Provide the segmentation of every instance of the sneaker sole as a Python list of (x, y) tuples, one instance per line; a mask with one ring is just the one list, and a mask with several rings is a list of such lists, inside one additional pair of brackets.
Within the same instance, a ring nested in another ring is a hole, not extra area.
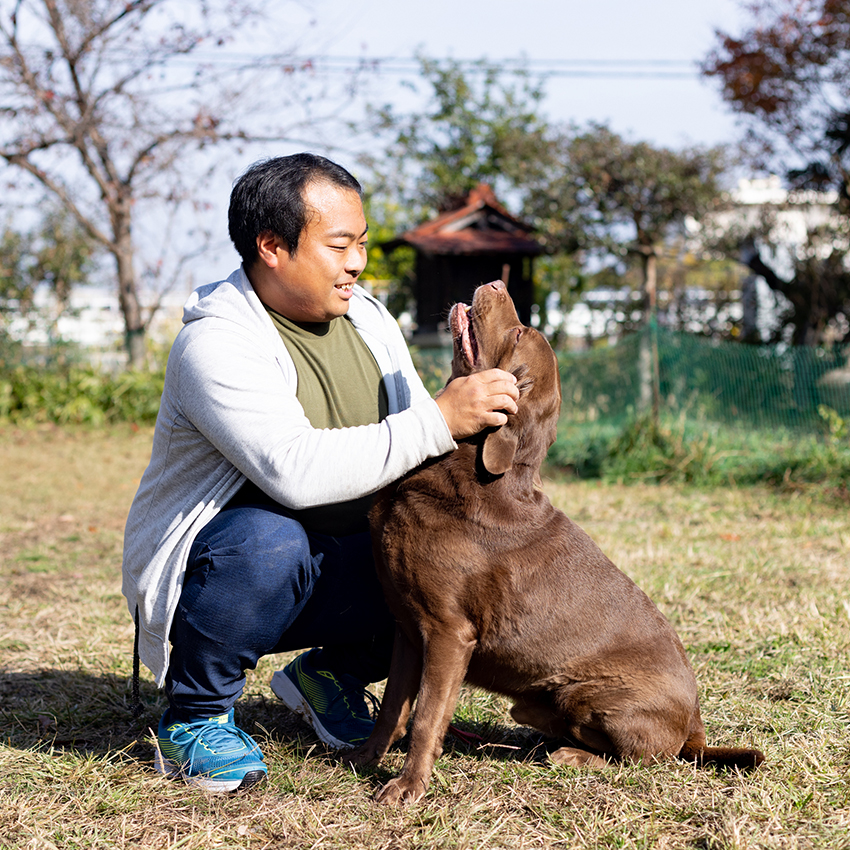
[(304, 719), (313, 729), (322, 742), (335, 749), (354, 749), (353, 745), (337, 738), (324, 728), (306, 698), (283, 670), (273, 673), (270, 685), (273, 692), (289, 709)]
[(239, 780), (218, 780), (200, 775), (190, 775), (184, 772), (180, 766), (164, 757), (157, 747), (155, 758), (155, 770), (170, 779), (181, 778), (188, 784), (211, 793), (226, 793), (240, 790), (244, 790), (262, 783), (267, 777), (267, 772), (262, 770), (250, 770)]

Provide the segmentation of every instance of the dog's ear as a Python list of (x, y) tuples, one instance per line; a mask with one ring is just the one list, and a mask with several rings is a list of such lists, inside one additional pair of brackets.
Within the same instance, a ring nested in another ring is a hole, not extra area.
[(487, 472), (493, 475), (502, 475), (511, 468), (518, 444), (518, 435), (507, 424), (493, 430), (485, 436), (481, 454), (481, 461)]
[[(518, 432), (512, 427), (513, 417), (509, 416), (508, 423), (487, 433), (484, 440), (481, 453), (481, 462), (486, 471), (492, 475), (501, 475), (508, 471), (512, 465), (519, 441)], [(517, 379), (517, 386), (521, 397), (529, 391), (534, 383), (527, 366), (523, 364), (511, 370)]]

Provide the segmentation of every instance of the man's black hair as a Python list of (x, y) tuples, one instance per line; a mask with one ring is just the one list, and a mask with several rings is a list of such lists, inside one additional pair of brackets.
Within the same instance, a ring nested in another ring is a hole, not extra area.
[(344, 168), (321, 156), (308, 153), (299, 154), (262, 160), (249, 167), (236, 181), (231, 192), (228, 216), (230, 237), (246, 268), (250, 267), (257, 258), (257, 237), (264, 232), (270, 232), (281, 238), (292, 255), (296, 252), (300, 236), (309, 219), (310, 213), (303, 199), (305, 187), (310, 183), (323, 181), (339, 187), (353, 190), (362, 196), (362, 188), (358, 181)]

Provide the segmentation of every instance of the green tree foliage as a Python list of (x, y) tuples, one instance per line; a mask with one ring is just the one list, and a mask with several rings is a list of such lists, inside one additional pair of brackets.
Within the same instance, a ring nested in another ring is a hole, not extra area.
[(386, 148), (371, 157), (373, 215), (390, 209), (395, 232), (457, 205), (478, 182), (487, 182), (513, 212), (536, 227), (535, 236), (548, 254), (536, 263), (538, 298), (541, 308), (549, 291), (558, 291), (565, 306), (597, 278), (585, 266), (594, 255), (628, 265), (634, 260), (654, 293), (655, 268), (662, 244), (681, 231), (688, 216), (698, 218), (716, 206), (721, 193), (721, 178), (728, 161), (720, 148), (675, 151), (625, 139), (603, 125), (591, 124), (583, 128), (552, 125), (542, 114), (544, 86), (524, 71), (509, 71), (484, 61), (472, 64), (424, 59), (420, 59), (427, 104), (419, 113), (400, 114), (389, 106), (373, 110), (377, 130), (387, 139)]
[(0, 243), (0, 310), (7, 320), (13, 315), (35, 317), (33, 313), (33, 302), (36, 289), (40, 284), (48, 287), (54, 296), (54, 305), (49, 314), (37, 318), (47, 324), (47, 330), (51, 331), (62, 314), (67, 310), (73, 288), (88, 281), (96, 266), (100, 248), (63, 207), (48, 208), (42, 223), (30, 231), (22, 233), (12, 227), (12, 221), (7, 221)]
[(5, 312), (21, 303), (26, 304), (32, 300), (31, 281), (25, 270), (24, 237), (11, 227), (11, 222), (7, 221), (0, 239), (0, 309)]
[(404, 211), (398, 204), (385, 197), (376, 196), (367, 191), (364, 198), (364, 211), (370, 224), (367, 265), (361, 277), (361, 281), (371, 284), (376, 295), (383, 298), (391, 312), (397, 316), (413, 308), (412, 282), (414, 277), (415, 254), (411, 246), (400, 246), (389, 252), (384, 245), (394, 239), (407, 223)]
[(33, 263), (29, 270), (31, 280), (47, 284), (55, 296), (60, 310), (67, 309), (73, 288), (88, 282), (101, 246), (92, 240), (75, 219), (64, 208), (60, 207), (49, 211), (32, 241)]
[(490, 184), (499, 196), (523, 191), (552, 162), (549, 124), (538, 114), (543, 96), (543, 87), (523, 71), (506, 74), (500, 67), (482, 60), (468, 68), (453, 60), (440, 61), (420, 57), (421, 75), (429, 94), (424, 111), (401, 114), (390, 105), (370, 110), (376, 131), (389, 140), (383, 150), (365, 161), (374, 175), (371, 188), (376, 195), (389, 195), (405, 210), (409, 225), (457, 205), (480, 181)]
[(558, 169), (548, 180), (534, 187), (526, 200), (526, 212), (531, 215), (550, 250), (582, 251), (619, 260), (636, 257), (642, 270), (642, 285), (650, 302), (654, 303), (657, 275), (657, 264), (663, 243), (683, 233), (688, 218), (699, 219), (718, 206), (722, 193), (721, 180), (727, 168), (727, 159), (723, 148), (692, 148), (679, 151), (654, 146), (644, 141), (630, 141), (603, 125), (592, 123), (583, 129), (573, 128), (558, 138)]
[[(369, 110), (375, 131), (386, 143), (377, 152), (362, 159), (372, 178), (368, 182), (368, 205), (374, 225), (367, 276), (385, 274), (394, 280), (389, 302), (400, 310), (410, 306), (414, 256), (410, 249), (399, 248), (386, 255), (378, 244), (440, 212), (456, 207), (478, 183), (485, 182), (520, 216), (524, 211), (524, 200), (531, 186), (541, 183), (556, 167), (555, 131), (542, 115), (543, 85), (523, 69), (509, 72), (483, 59), (473, 64), (419, 57), (425, 106), (419, 111), (403, 113), (389, 105)], [(573, 263), (560, 260), (538, 262), (536, 277), (541, 302), (552, 288), (562, 289), (565, 300), (575, 277), (561, 272)]]

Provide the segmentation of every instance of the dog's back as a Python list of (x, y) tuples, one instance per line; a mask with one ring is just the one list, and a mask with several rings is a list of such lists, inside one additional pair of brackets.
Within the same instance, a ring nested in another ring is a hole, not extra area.
[[(474, 452), (466, 448), (409, 475), (394, 491), (384, 494), (376, 521), (382, 525), (381, 572), (390, 605), (411, 641), (421, 641), (423, 630), (473, 628), (475, 645), (464, 677), (469, 683), (522, 700), (527, 712), (533, 695), (543, 702), (576, 701), (576, 684), (618, 682), (617, 691), (628, 695), (631, 705), (644, 698), (658, 703), (663, 695), (667, 714), (681, 717), (676, 753), (688, 736), (697, 695), (695, 679), (678, 636), (648, 597), (602, 553), (590, 537), (535, 489), (518, 495), (510, 475), (483, 483), (475, 469)], [(551, 718), (544, 731), (553, 733)], [(558, 732), (572, 736), (566, 725)]]

